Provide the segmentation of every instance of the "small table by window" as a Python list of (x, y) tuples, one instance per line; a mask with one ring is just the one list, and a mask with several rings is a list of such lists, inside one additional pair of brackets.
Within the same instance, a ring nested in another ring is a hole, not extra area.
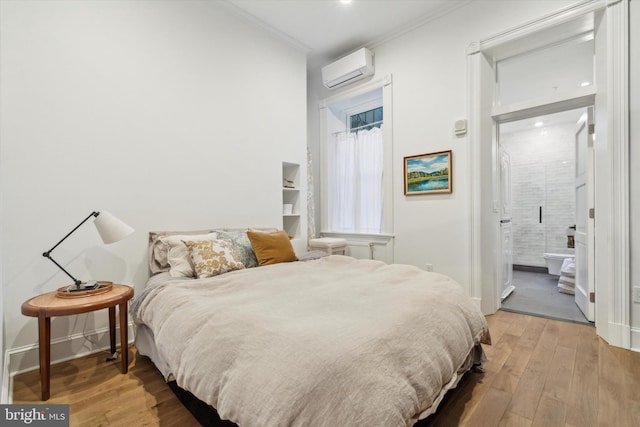
[(106, 308), (109, 310), (110, 348), (112, 354), (116, 352), (115, 307), (119, 306), (121, 357), (121, 371), (124, 375), (128, 370), (128, 302), (133, 296), (133, 290), (130, 286), (114, 284), (109, 292), (75, 298), (61, 298), (57, 296), (58, 291), (49, 292), (32, 298), (22, 304), (22, 314), (24, 315), (38, 318), (39, 356), (42, 400), (47, 401), (50, 396), (50, 317), (72, 315), (91, 312)]
[(325, 252), (329, 254), (338, 254), (346, 255), (346, 239), (342, 238), (322, 237), (324, 238), (317, 238), (309, 240), (309, 245), (310, 249), (315, 250), (320, 250)]

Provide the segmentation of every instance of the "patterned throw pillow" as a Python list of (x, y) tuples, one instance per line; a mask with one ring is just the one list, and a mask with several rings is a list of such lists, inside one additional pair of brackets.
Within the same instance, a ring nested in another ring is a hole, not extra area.
[(246, 268), (258, 267), (258, 261), (257, 259), (246, 231), (217, 231), (219, 238), (230, 240), (234, 245), (238, 259), (243, 263)]
[(242, 262), (237, 259), (233, 243), (231, 241), (219, 239), (221, 240), (197, 241), (184, 241), (185, 245), (189, 248), (197, 279), (216, 276), (228, 272), (245, 268)]
[(159, 239), (168, 249), (167, 254), (167, 260), (170, 267), (170, 275), (173, 277), (195, 277), (195, 271), (191, 259), (189, 250), (184, 243), (184, 240), (199, 241), (210, 240), (214, 240), (218, 237), (216, 233), (209, 233), (200, 235), (172, 235), (163, 237)]

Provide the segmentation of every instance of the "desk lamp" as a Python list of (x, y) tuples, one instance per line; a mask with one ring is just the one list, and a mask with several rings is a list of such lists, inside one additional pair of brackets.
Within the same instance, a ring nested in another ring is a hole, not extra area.
[(82, 282), (73, 276), (57, 262), (51, 256), (51, 252), (86, 222), (91, 218), (95, 216), (94, 224), (98, 231), (102, 239), (105, 244), (113, 243), (121, 240), (133, 233), (134, 229), (106, 211), (99, 212), (95, 211), (90, 214), (49, 250), (42, 255), (50, 260), (68, 276), (73, 280), (75, 286), (71, 286), (66, 290), (69, 292), (75, 292), (96, 289), (99, 285), (97, 281)]

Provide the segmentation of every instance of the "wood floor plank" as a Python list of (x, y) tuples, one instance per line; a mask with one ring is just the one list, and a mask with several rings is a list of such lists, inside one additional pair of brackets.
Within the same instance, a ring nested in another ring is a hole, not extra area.
[(545, 396), (543, 396), (536, 412), (532, 425), (532, 427), (564, 427), (565, 423), (566, 407), (565, 403)]
[(498, 427), (509, 403), (513, 394), (491, 387), (487, 392), (479, 403), (471, 416), (465, 420), (465, 425), (470, 426)]
[(492, 339), (494, 344), (498, 342), (501, 337), (510, 326), (513, 319), (517, 318), (519, 315), (517, 314), (503, 311), (499, 311), (494, 314), (487, 317), (487, 323), (488, 323)]
[(500, 370), (496, 373), (496, 377), (493, 384), (493, 387), (513, 394), (514, 393), (527, 366), (531, 355), (531, 350), (525, 346), (517, 345), (513, 351), (512, 351)]
[(549, 366), (558, 343), (560, 327), (557, 322), (548, 321), (545, 326), (535, 347), (532, 353), (528, 367), (530, 369), (539, 372), (546, 372)]
[(535, 414), (540, 400), (541, 399), (544, 386), (545, 378), (539, 371), (527, 369), (523, 374), (513, 395), (508, 411), (525, 418), (533, 420)]
[(522, 375), (514, 394), (512, 401), (508, 409), (510, 412), (528, 419), (533, 420), (535, 414), (542, 395), (546, 379), (557, 344), (560, 328), (558, 324), (560, 322), (547, 321), (535, 347), (532, 352), (526, 369)]
[(640, 403), (640, 353), (629, 352), (623, 351), (619, 352), (619, 358), (621, 365), (625, 372), (624, 379), (626, 398), (635, 402)]
[(570, 394), (567, 411), (566, 421), (567, 425), (573, 426), (592, 427), (597, 425), (598, 385), (598, 362), (599, 340), (591, 330), (584, 329), (579, 332), (579, 341), (576, 347), (576, 352), (574, 369)]
[(600, 340), (599, 347), (599, 362), (597, 367), (599, 372), (598, 391), (598, 412), (597, 414), (599, 426), (623, 426), (627, 425), (625, 421), (627, 408), (625, 407), (623, 383), (624, 385), (624, 371), (616, 355), (616, 348), (605, 345), (604, 341)]
[[(484, 346), (488, 358), (485, 373), (469, 373), (446, 397), (437, 413), (418, 423), (415, 427), (531, 427), (535, 426), (592, 427), (598, 426), (638, 427), (640, 416), (640, 354), (612, 347), (596, 336), (593, 327), (499, 311), (487, 318), (494, 344)], [(183, 427), (198, 426), (197, 422), (174, 394), (148, 358), (140, 356), (132, 346), (129, 353), (130, 366), (128, 374), (120, 374), (119, 360), (105, 363), (105, 353), (92, 355), (53, 365), (50, 403), (70, 404), (70, 425), (86, 427), (118, 426)], [(40, 373), (36, 370), (13, 377), (13, 403), (40, 403)]]
[(558, 400), (565, 401), (569, 400), (573, 376), (576, 352), (575, 348), (570, 348), (558, 345), (551, 361), (543, 390), (543, 394), (548, 397)]
[(530, 322), (534, 321), (532, 316), (512, 316), (509, 323), (509, 326), (505, 332), (506, 333), (520, 337), (521, 337)]
[[(453, 425), (468, 426), (473, 426), (474, 424), (470, 423), (470, 419), (474, 414), (480, 404), (492, 387), (495, 376), (489, 373), (486, 373), (481, 376), (481, 380), (476, 382), (471, 393), (464, 402), (465, 402), (464, 411), (458, 418), (460, 423)], [(441, 425), (446, 426), (451, 426), (451, 421), (446, 417), (441, 417), (446, 421)]]
[(537, 344), (544, 329), (548, 319), (537, 317), (530, 316), (530, 321), (527, 325), (526, 329), (521, 336), (518, 345), (528, 349), (533, 350)]
[[(453, 425), (462, 425), (461, 419), (463, 415), (468, 415), (472, 411), (470, 407), (475, 407), (480, 398), (481, 392), (477, 385), (483, 383), (486, 374), (482, 373), (472, 373), (463, 377), (455, 391), (455, 398), (451, 398), (453, 393), (446, 396), (439, 409), (437, 415), (433, 415), (428, 419), (420, 423), (421, 427), (427, 425), (430, 427), (450, 427)], [(479, 397), (474, 398), (474, 394)], [(441, 415), (446, 413), (446, 417)]]
[(492, 315), (486, 316), (486, 320), (489, 327), (492, 335), (495, 339), (499, 339), (501, 334), (507, 329), (509, 325), (509, 320), (505, 316), (512, 313), (498, 311)]
[(498, 427), (531, 427), (532, 421), (523, 417), (517, 415), (510, 412), (506, 412), (503, 417)]
[(580, 334), (582, 330), (586, 329), (592, 329), (592, 326), (567, 322), (558, 322), (559, 332), (559, 336), (558, 345), (565, 347), (571, 348), (575, 349), (577, 346), (580, 339)]
[(500, 340), (485, 350), (488, 359), (485, 365), (485, 370), (496, 373), (502, 369), (504, 364), (510, 356), (513, 350), (517, 346), (518, 338), (517, 336), (509, 334), (503, 334)]

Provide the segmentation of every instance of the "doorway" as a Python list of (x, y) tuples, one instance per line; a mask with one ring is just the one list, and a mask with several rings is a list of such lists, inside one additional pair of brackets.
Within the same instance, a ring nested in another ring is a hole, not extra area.
[[(496, 158), (496, 123), (525, 117), (513, 117), (522, 112), (529, 116), (594, 105), (596, 109), (593, 155), (594, 161), (594, 235), (598, 243), (594, 252), (595, 314), (597, 334), (612, 345), (630, 349), (631, 338), (629, 318), (631, 291), (629, 276), (629, 163), (628, 65), (629, 55), (629, 5), (627, 1), (611, 3), (582, 2), (542, 17), (536, 21), (470, 44), (468, 48), (469, 126), (471, 191), (470, 253), (471, 265), (469, 289), (485, 314), (491, 314), (500, 308), (501, 271), (496, 254), (501, 250), (499, 238), (499, 201), (495, 198), (498, 182), (495, 178)], [(496, 62), (503, 58), (534, 49), (550, 42), (563, 40), (570, 35), (578, 35), (593, 29), (595, 43), (593, 60), (595, 72), (594, 85), (578, 88), (561, 96), (545, 96), (541, 99), (509, 105), (496, 104)]]
[(502, 245), (508, 245), (502, 256), (504, 286), (501, 298), (501, 309), (580, 323), (590, 323), (575, 302), (575, 271), (583, 271), (587, 260), (580, 257), (580, 266), (576, 265), (574, 236), (577, 215), (576, 192), (576, 173), (585, 169), (586, 157), (577, 151), (575, 141), (576, 128), (587, 113), (587, 108), (579, 108), (498, 124), (498, 145), (500, 168), (500, 185), (502, 210), (500, 224)]

